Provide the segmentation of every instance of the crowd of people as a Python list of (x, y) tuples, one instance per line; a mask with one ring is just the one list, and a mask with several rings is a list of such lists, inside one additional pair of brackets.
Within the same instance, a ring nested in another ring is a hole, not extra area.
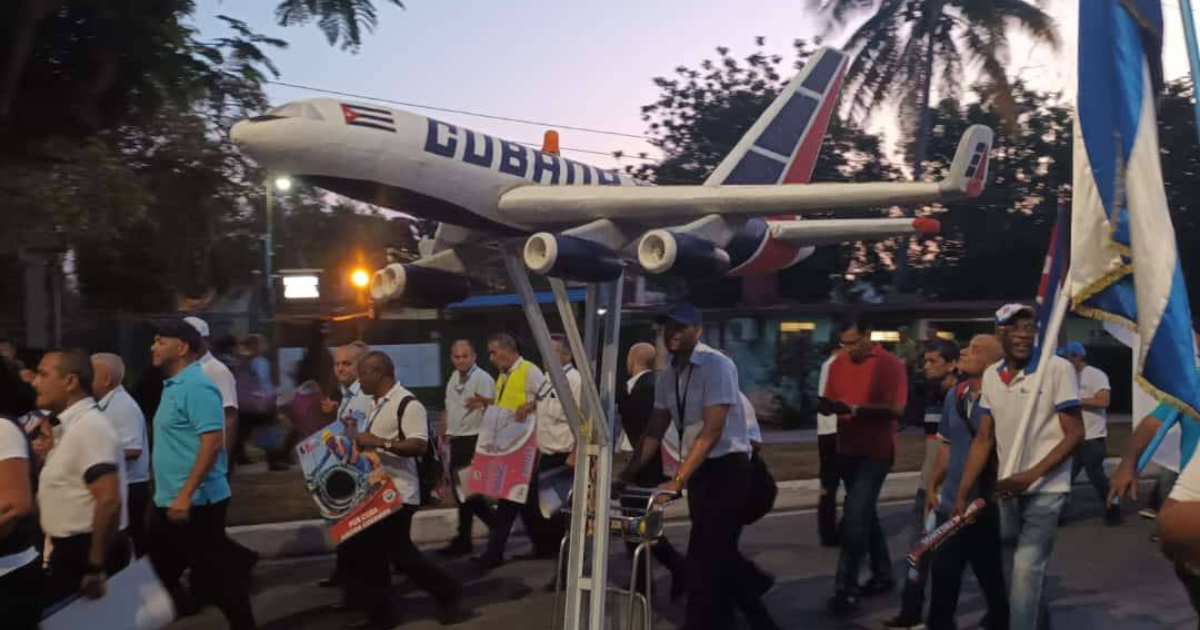
[[(970, 564), (988, 605), (984, 628), (1048, 628), (1046, 573), (1074, 477), (1084, 470), (1106, 504), (1106, 523), (1120, 525), (1119, 498), (1136, 493), (1135, 462), (1171, 411), (1164, 405), (1141, 424), (1111, 482), (1103, 470), (1110, 385), (1077, 342), (1050, 358), (1026, 435), (1017, 435), (1032, 390), (1036, 319), (1033, 309), (1015, 303), (997, 311), (995, 334), (977, 335), (963, 347), (936, 337), (920, 347), (924, 388), (911, 388), (904, 361), (871, 340), (872, 326), (854, 317), (843, 323), (821, 371), (818, 434), (820, 461), (819, 541), (840, 551), (829, 608), (836, 615), (858, 611), (862, 598), (894, 592), (897, 586), (878, 510), (880, 492), (895, 461), (897, 431), (913, 396), (920, 396), (927, 448), (914, 539), (968, 512), (972, 523), (920, 562), (905, 580), (899, 613), (888, 628), (954, 628), (964, 569)], [(232, 492), (228, 478), (254, 415), (277, 412), (258, 398), (275, 397), (255, 339), (232, 370), (210, 351), (208, 323), (190, 316), (157, 323), (149, 355), (163, 382), (158, 401), (147, 415), (124, 386), (125, 362), (116, 354), (53, 350), (28, 370), (5, 352), (0, 377), (0, 599), (6, 627), (35, 628), (42, 616), (76, 597), (104, 598), (107, 579), (133, 562), (148, 561), (183, 615), (213, 603), (236, 629), (256, 627), (248, 590), (257, 555), (229, 538), (224, 528)], [(448, 625), (465, 620), (461, 585), (413, 545), (411, 520), (429, 491), (416, 463), (439, 438), (447, 443), (450, 493), (459, 508), (456, 536), (437, 554), (448, 557), (474, 554), (473, 521), (488, 527), (487, 545), (471, 561), (481, 574), (504, 565), (511, 527), (520, 516), (536, 559), (555, 559), (567, 527), (563, 514), (543, 515), (538, 502), (539, 473), (575, 468), (576, 439), (560, 396), (539, 366), (522, 356), (515, 338), (501, 332), (488, 338), (487, 356), (498, 377), (481, 367), (471, 341), (454, 341), (442, 415), (432, 422), (423, 404), (399, 381), (390, 355), (356, 341), (329, 352), (315, 340), (281, 408), (298, 434), (310, 433), (338, 420), (359, 451), (374, 451), (402, 498), (404, 507), (338, 546), (334, 571), (319, 584), (342, 589), (341, 608), (363, 612), (361, 627), (391, 628), (401, 617), (391, 584), (393, 572), (404, 574), (436, 601), (438, 620)], [(652, 557), (671, 573), (671, 599), (686, 598), (685, 628), (730, 628), (738, 614), (755, 630), (779, 627), (761, 600), (776, 580), (738, 550), (742, 529), (769, 509), (776, 487), (759, 455), (763, 437), (730, 357), (704, 343), (701, 315), (689, 304), (677, 304), (660, 317), (660, 344), (636, 343), (627, 355), (628, 381), (616, 392), (620, 424), (632, 454), (617, 483), (665, 490), (686, 497), (692, 524), (685, 554), (663, 537), (652, 546)], [(484, 413), (493, 405), (534, 426), (538, 453), (525, 502), (477, 496), (465, 488), (462, 473), (475, 457)], [(1182, 502), (1196, 486), (1185, 473), (1177, 489), (1160, 489), (1164, 536), (1193, 602), (1198, 592), (1190, 556), (1193, 516)], [(582, 378), (564, 336), (552, 336), (553, 349), (576, 402), (581, 399)], [(846, 490), (840, 519), (835, 499), (840, 485)], [(982, 510), (967, 512), (979, 497), (988, 500)], [(665, 443), (674, 441), (678, 450), (664, 458)]]

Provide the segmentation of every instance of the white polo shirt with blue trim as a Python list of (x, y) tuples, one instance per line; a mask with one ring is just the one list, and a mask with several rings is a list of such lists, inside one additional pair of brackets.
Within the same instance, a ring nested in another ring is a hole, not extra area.
[[(1048, 371), (1030, 423), (1020, 462), (1013, 468), (1014, 472), (1022, 472), (1030, 469), (1047, 456), (1065, 436), (1058, 416), (1058, 412), (1080, 407), (1078, 380), (1074, 367), (1065, 359), (1054, 356), (1044, 368)], [(981, 408), (993, 417), (998, 455), (1002, 471), (1018, 437), (1017, 432), (1028, 400), (1034, 389), (1035, 375), (1020, 371), (1014, 374), (1008, 372), (1002, 361), (986, 369), (982, 383)], [(1028, 488), (1024, 494), (1051, 493), (1065, 493), (1070, 491), (1071, 457), (1066, 457), (1062, 463)]]

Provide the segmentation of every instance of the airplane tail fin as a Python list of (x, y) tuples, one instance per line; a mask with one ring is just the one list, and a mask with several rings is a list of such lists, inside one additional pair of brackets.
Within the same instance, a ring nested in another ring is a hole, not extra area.
[(987, 182), (989, 152), (993, 141), (993, 131), (984, 125), (971, 125), (963, 135), (958, 146), (949, 172), (940, 185), (943, 191), (964, 195), (969, 198), (979, 197)]
[(811, 177), (818, 153), (842, 85), (849, 58), (846, 54), (833, 48), (824, 47), (818, 50), (747, 132), (706, 181), (705, 185), (788, 184), (807, 183)]

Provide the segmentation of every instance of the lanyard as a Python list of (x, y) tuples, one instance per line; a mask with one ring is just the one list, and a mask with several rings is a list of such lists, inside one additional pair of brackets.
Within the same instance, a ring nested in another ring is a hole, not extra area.
[(336, 419), (340, 420), (341, 418), (345, 417), (345, 413), (353, 399), (359, 394), (351, 388), (347, 388), (348, 396), (343, 398), (339, 406), (338, 414)]
[(465, 380), (460, 378), (456, 381), (453, 379), (451, 380), (452, 386), (457, 394), (461, 397), (474, 374), (477, 369), (477, 366), (473, 365), (467, 374)]
[(387, 395), (382, 398), (377, 400), (375, 408), (372, 411), (369, 421), (363, 431), (369, 432), (376, 418), (386, 405), (390, 399)]
[[(539, 390), (536, 397), (536, 401), (540, 402), (542, 400), (554, 394), (553, 385), (548, 376), (547, 376)], [(574, 365), (569, 365), (564, 371), (565, 375), (568, 375), (576, 369)], [(556, 394), (554, 397), (557, 398)]]
[(675, 395), (677, 406), (677, 429), (679, 440), (679, 449), (682, 458), (684, 446), (683, 442), (685, 419), (685, 414), (687, 403), (687, 399), (690, 388), (690, 383), (696, 367), (689, 362), (688, 365), (687, 376), (681, 398), (679, 384), (680, 374), (678, 368), (676, 369), (675, 380), (676, 386), (675, 391)]

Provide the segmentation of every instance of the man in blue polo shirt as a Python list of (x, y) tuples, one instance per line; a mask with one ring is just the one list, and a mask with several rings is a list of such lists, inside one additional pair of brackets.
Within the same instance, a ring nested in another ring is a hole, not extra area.
[(198, 332), (182, 319), (174, 319), (154, 326), (155, 337), (151, 350), (153, 363), (166, 377), (160, 403), (153, 421), (154, 428), (152, 458), (155, 486), (154, 503), (150, 532), (151, 560), (160, 578), (176, 598), (179, 594), (179, 579), (185, 569), (191, 569), (191, 587), (199, 598), (213, 601), (223, 612), (234, 630), (256, 628), (249, 601), (247, 572), (228, 558), (224, 535), (226, 513), (231, 494), (227, 479), (227, 462), (223, 446), (224, 418), (220, 393), (195, 360), (202, 343)]

